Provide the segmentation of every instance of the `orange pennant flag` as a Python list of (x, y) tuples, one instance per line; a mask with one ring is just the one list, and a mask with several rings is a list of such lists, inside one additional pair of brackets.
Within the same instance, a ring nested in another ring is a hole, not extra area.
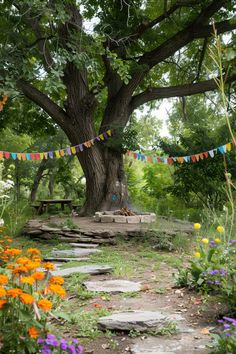
[(64, 157), (65, 153), (66, 152), (62, 149), (58, 152), (60, 152), (60, 156), (63, 157)]
[(24, 153), (21, 154), (21, 159), (24, 161), (26, 161), (26, 154)]
[(0, 159), (4, 158), (3, 157), (3, 151), (0, 151)]
[(201, 160), (205, 159), (204, 158), (204, 154), (202, 153), (199, 154)]
[(184, 158), (182, 157), (177, 157), (177, 161), (182, 164), (183, 162), (184, 164)]

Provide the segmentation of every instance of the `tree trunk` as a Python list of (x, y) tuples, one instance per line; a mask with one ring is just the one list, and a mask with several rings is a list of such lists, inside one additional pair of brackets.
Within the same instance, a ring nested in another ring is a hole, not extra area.
[(46, 169), (47, 164), (47, 160), (42, 160), (40, 164), (35, 177), (33, 183), (31, 190), (30, 199), (31, 203), (35, 202), (36, 198), (36, 196), (40, 181), (41, 181), (43, 174), (43, 173)]
[(52, 199), (53, 199), (54, 189), (54, 177), (52, 172), (49, 176), (49, 181), (48, 185), (49, 193), (49, 198)]

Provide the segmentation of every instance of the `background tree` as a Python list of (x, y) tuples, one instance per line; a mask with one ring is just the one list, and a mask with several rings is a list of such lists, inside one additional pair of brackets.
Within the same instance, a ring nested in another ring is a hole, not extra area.
[[(20, 0), (22, 1), (6, 1), (1, 4), (1, 76), (4, 87), (2, 91), (7, 92), (15, 88), (47, 113), (63, 130), (73, 145), (86, 141), (97, 135), (97, 130), (101, 132), (109, 128), (116, 132), (116, 128), (123, 129), (127, 124), (132, 113), (143, 104), (167, 97), (182, 97), (216, 89), (215, 80), (207, 75), (204, 64), (209, 58), (207, 51), (212, 42), (212, 22), (215, 18), (215, 26), (219, 34), (231, 31), (236, 28), (234, 20), (235, 0), (189, 0), (161, 1), (157, 2), (136, 0), (116, 1), (105, 0), (77, 1), (73, 0), (37, 1)], [(114, 194), (117, 200), (115, 207), (123, 205), (127, 198), (127, 189), (122, 159), (122, 149), (97, 143), (92, 149), (87, 149), (78, 155), (87, 183), (85, 204), (82, 213), (92, 214), (94, 210), (111, 208)], [(232, 69), (226, 73), (225, 80), (232, 83), (236, 77)], [(92, 30), (86, 30), (86, 21), (94, 24)], [(213, 68), (212, 74), (217, 77), (217, 69)]]

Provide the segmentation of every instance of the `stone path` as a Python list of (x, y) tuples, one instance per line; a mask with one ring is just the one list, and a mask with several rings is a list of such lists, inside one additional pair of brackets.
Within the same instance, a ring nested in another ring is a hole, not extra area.
[(77, 261), (86, 261), (90, 259), (89, 257), (47, 257), (43, 259), (45, 260), (43, 261), (47, 261), (52, 262), (55, 264), (55, 262), (68, 263), (66, 262)]
[(80, 248), (73, 248), (75, 249), (67, 250), (56, 250), (52, 251), (52, 255), (57, 256), (68, 256), (70, 257), (79, 256), (81, 257), (91, 255), (91, 254), (101, 252), (100, 250), (92, 248), (86, 248), (88, 249)]
[(77, 273), (90, 274), (94, 275), (98, 274), (102, 274), (111, 273), (113, 268), (107, 265), (99, 265), (91, 264), (93, 265), (88, 265), (77, 267), (63, 269), (57, 270), (51, 272), (52, 276), (58, 276), (67, 277), (73, 274)]
[(99, 292), (118, 293), (133, 292), (137, 292), (141, 290), (143, 285), (139, 282), (135, 282), (126, 280), (118, 279), (120, 280), (112, 280), (94, 281), (90, 281), (84, 282), (84, 284), (87, 290), (92, 291)]

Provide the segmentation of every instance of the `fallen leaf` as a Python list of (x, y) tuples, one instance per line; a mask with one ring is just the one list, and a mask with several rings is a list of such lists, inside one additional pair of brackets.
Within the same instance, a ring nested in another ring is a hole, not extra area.
[(210, 334), (209, 329), (208, 328), (204, 328), (199, 332), (202, 334), (206, 335)]

